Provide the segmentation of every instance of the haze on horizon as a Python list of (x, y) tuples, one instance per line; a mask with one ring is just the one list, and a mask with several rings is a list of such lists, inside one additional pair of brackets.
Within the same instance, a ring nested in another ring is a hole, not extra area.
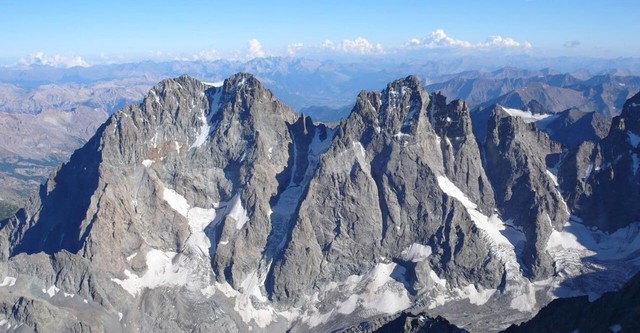
[(322, 58), (352, 58), (363, 57), (400, 58), (429, 55), (475, 55), (498, 54), (544, 56), (572, 56), (605, 58), (640, 57), (640, 44), (628, 39), (631, 32), (640, 31), (640, 22), (631, 14), (640, 11), (640, 1), (570, 0), (561, 1), (539, 0), (501, 0), (488, 3), (473, 1), (427, 1), (407, 0), (396, 2), (366, 1), (331, 1), (303, 2), (290, 0), (271, 2), (246, 0), (233, 2), (209, 1), (130, 1), (88, 2), (67, 0), (52, 2), (27, 0), (0, 2), (0, 43), (5, 46), (0, 54), (0, 66), (39, 64), (66, 67), (148, 60), (243, 60), (271, 56), (294, 56)]

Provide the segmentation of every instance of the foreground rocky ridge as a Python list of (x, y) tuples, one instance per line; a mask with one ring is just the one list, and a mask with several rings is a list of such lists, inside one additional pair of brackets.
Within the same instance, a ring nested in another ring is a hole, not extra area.
[[(527, 318), (554, 297), (592, 292), (589, 277), (572, 284), (572, 279), (614, 270), (616, 274), (604, 288), (615, 288), (638, 268), (627, 261), (633, 246), (599, 257), (608, 240), (635, 243), (638, 236), (635, 213), (614, 225), (592, 217), (583, 194), (606, 195), (611, 189), (582, 174), (584, 155), (596, 153), (624, 136), (633, 142), (638, 113), (632, 100), (605, 139), (568, 150), (512, 111), (497, 106), (486, 118), (485, 130), (479, 135), (464, 101), (447, 102), (443, 95), (427, 93), (414, 76), (392, 82), (382, 92), (361, 92), (349, 117), (332, 129), (295, 114), (250, 74), (236, 74), (215, 87), (185, 76), (160, 82), (139, 105), (130, 105), (112, 115), (91, 140), (52, 176), (24, 210), (0, 224), (0, 308), (6, 319), (1, 325), (22, 325), (38, 331), (155, 331), (340, 330), (373, 318), (381, 318), (406, 310), (439, 314), (472, 331), (494, 331)], [(626, 232), (596, 235), (591, 225), (610, 231), (625, 228)], [(501, 319), (469, 322), (462, 318), (489, 318), (501, 309)], [(591, 265), (585, 258), (595, 253), (600, 266)], [(619, 184), (634, 193), (638, 183)], [(588, 185), (592, 192), (577, 192)]]

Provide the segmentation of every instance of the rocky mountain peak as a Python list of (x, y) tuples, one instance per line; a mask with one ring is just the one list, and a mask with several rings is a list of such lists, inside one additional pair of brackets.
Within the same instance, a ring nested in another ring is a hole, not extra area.
[(391, 133), (409, 133), (414, 134), (418, 124), (420, 117), (424, 115), (424, 111), (429, 103), (429, 98), (428, 94), (416, 76), (410, 76), (392, 82), (380, 93), (381, 101), (381, 108), (379, 118), (380, 126), (388, 131), (394, 131)]
[(640, 92), (639, 92), (625, 102), (622, 110), (621, 117), (625, 119), (625, 122), (628, 128), (636, 133), (640, 133)]
[[(484, 140), (476, 140), (465, 101), (448, 102), (442, 94), (429, 95), (413, 75), (393, 82), (380, 92), (361, 92), (350, 116), (333, 129), (292, 112), (251, 74), (239, 73), (215, 86), (184, 76), (156, 84), (142, 103), (119, 110), (100, 128), (94, 137), (51, 177), (31, 206), (0, 225), (0, 273), (0, 310), (12, 308), (20, 297), (33, 302), (18, 313), (5, 311), (7, 320), (34, 325), (52, 324), (55, 331), (71, 331), (76, 327), (105, 327), (105, 331), (134, 330), (139, 327), (147, 331), (232, 331), (338, 331), (377, 317), (381, 322), (404, 310), (453, 314), (459, 323), (500, 311), (501, 323), (480, 320), (490, 330), (536, 311), (566, 279), (562, 261), (569, 253), (559, 246), (574, 238), (563, 230), (571, 213), (563, 198), (556, 176), (560, 146), (522, 119), (525, 112), (496, 106), (485, 120)], [(31, 314), (44, 312), (38, 306), (53, 309), (58, 321), (36, 318)], [(549, 245), (561, 254), (553, 257)]]

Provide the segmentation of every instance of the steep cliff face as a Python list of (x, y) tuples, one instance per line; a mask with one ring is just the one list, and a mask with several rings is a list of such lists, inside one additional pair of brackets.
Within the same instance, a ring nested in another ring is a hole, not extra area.
[(550, 140), (545, 133), (536, 130), (535, 125), (525, 123), (521, 118), (511, 116), (502, 109), (496, 109), (488, 121), (488, 135), (485, 142), (486, 168), (495, 190), (497, 204), (504, 217), (522, 230), (526, 238), (523, 249), (522, 258), (529, 275), (536, 279), (544, 279), (550, 277), (553, 272), (552, 262), (545, 250), (549, 235), (554, 228), (560, 230), (569, 217), (569, 210), (557, 188), (555, 165), (562, 150), (560, 145)]
[[(491, 188), (481, 166), (479, 151), (471, 132), (468, 110), (461, 101), (446, 105), (441, 95), (432, 100), (414, 76), (390, 84), (380, 93), (361, 93), (350, 116), (341, 123), (331, 146), (323, 156), (316, 174), (311, 180), (308, 193), (302, 202), (299, 215), (283, 259), (278, 262), (274, 274), (274, 295), (276, 299), (290, 301), (311, 287), (365, 273), (390, 262), (409, 276), (415, 276), (408, 283), (412, 292), (418, 292), (434, 282), (427, 279), (431, 271), (461, 287), (475, 282), (486, 288), (496, 288), (505, 269), (492, 254), (469, 212), (490, 215), (493, 205)], [(419, 248), (424, 252), (419, 258), (409, 253)], [(468, 192), (462, 193), (458, 188), (463, 188)], [(451, 195), (458, 190), (459, 197)], [(472, 201), (482, 203), (478, 207)], [(460, 200), (466, 193), (465, 202)]]
[[(530, 315), (559, 293), (583, 293), (590, 280), (571, 282), (572, 278), (616, 266), (617, 274), (608, 287), (614, 288), (634, 267), (618, 256), (596, 257), (600, 266), (579, 266), (588, 254), (604, 252), (605, 240), (635, 242), (636, 230), (624, 235), (586, 233), (570, 214), (580, 212), (583, 195), (573, 195), (572, 188), (595, 187), (588, 179), (575, 179), (584, 163), (570, 163), (571, 159), (594, 147), (607, 147), (607, 140), (572, 150), (563, 149), (512, 110), (497, 107), (484, 118), (484, 127), (473, 127), (465, 101), (447, 102), (445, 96), (427, 93), (415, 76), (393, 81), (382, 92), (361, 92), (349, 117), (333, 129), (298, 115), (281, 103), (251, 74), (235, 74), (219, 86), (208, 85), (186, 76), (163, 81), (153, 88), (141, 104), (128, 106), (112, 115), (91, 140), (56, 171), (24, 210), (0, 224), (0, 311), (9, 326), (21, 324), (43, 331), (170, 331), (253, 330), (332, 331), (352, 327), (362, 321), (383, 319), (402, 311), (441, 313), (471, 330), (495, 331)], [(623, 115), (615, 124), (633, 147), (635, 126)], [(468, 317), (494, 318), (469, 324)], [(501, 308), (500, 319), (491, 317)]]
[(640, 209), (637, 204), (640, 197), (640, 175), (638, 171), (640, 164), (640, 94), (636, 94), (625, 103), (621, 115), (614, 118), (608, 135), (596, 144), (585, 143), (579, 147), (575, 153), (570, 156), (572, 163), (577, 165), (576, 169), (569, 168), (568, 173), (574, 170), (578, 170), (577, 181), (571, 183), (571, 187), (567, 189), (570, 193), (571, 203), (576, 206), (584, 220), (601, 229), (613, 231), (640, 220)]

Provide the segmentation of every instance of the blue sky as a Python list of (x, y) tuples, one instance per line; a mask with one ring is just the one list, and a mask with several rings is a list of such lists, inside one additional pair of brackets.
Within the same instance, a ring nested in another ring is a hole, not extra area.
[(0, 0), (0, 63), (37, 62), (56, 64), (89, 64), (147, 59), (214, 59), (221, 58), (242, 59), (273, 55), (328, 56), (332, 54), (385, 56), (402, 54), (408, 50), (441, 50), (473, 52), (505, 51), (547, 56), (578, 55), (611, 58), (625, 56), (640, 57), (640, 40), (635, 36), (640, 29), (640, 0), (555, 0), (417, 1), (308, 1), (304, 0), (292, 1), (70, 1)]

